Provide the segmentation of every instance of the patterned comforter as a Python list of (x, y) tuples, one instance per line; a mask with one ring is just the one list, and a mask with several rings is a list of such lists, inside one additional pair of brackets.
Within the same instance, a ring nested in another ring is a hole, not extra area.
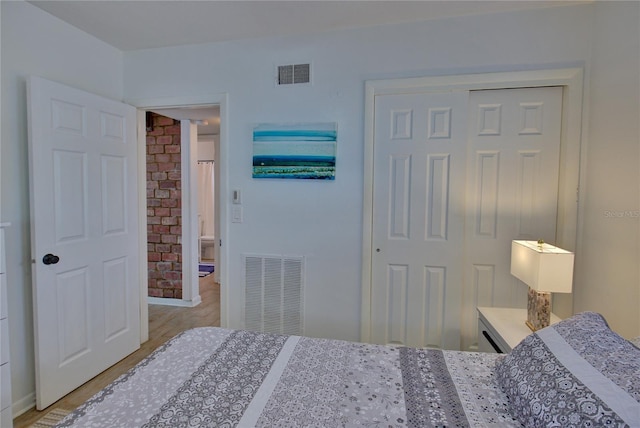
[(126, 374), (115, 381), (65, 418), (58, 427), (335, 427), (364, 426), (368, 427), (495, 426), (522, 426), (508, 413), (507, 398), (495, 382), (494, 367), (499, 356), (490, 354), (395, 347), (214, 328), (198, 328), (180, 334), (157, 350)]
[(625, 427), (640, 428), (640, 349), (611, 330), (603, 316), (593, 312), (583, 312), (528, 336), (505, 357), (496, 364), (497, 382), (509, 397), (510, 411), (526, 427)]

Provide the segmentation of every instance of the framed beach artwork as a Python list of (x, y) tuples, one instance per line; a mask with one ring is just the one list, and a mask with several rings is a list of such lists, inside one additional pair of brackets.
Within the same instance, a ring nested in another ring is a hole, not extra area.
[(335, 180), (337, 129), (337, 123), (301, 123), (299, 124), (260, 124), (254, 127), (253, 134), (253, 178), (305, 179), (328, 180)]

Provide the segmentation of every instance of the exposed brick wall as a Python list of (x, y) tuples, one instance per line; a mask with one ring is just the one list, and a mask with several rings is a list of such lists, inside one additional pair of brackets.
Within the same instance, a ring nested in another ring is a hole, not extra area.
[(181, 206), (181, 165), (180, 142), (180, 123), (170, 118), (152, 113), (153, 129), (147, 132), (146, 142), (147, 150), (147, 218), (148, 246), (148, 296), (182, 299), (182, 254), (181, 239), (182, 229)]

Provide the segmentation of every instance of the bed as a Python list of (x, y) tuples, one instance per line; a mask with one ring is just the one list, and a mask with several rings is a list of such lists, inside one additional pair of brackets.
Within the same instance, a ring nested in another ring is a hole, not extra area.
[(610, 330), (602, 316), (587, 311), (529, 336), (508, 355), (398, 347), (216, 328), (196, 328), (178, 335), (66, 417), (56, 427), (351, 427), (532, 426), (640, 426), (640, 349)]

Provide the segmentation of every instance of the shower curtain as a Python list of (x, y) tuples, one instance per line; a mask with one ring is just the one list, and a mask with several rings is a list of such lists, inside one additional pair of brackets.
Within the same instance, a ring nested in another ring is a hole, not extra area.
[(200, 224), (198, 225), (200, 232), (200, 236), (214, 236), (214, 162), (200, 162), (198, 165), (198, 211)]

